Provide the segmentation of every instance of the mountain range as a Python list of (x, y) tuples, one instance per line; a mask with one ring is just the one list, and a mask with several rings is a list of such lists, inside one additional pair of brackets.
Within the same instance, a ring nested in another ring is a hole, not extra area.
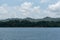
[(60, 18), (56, 18), (46, 17), (41, 19), (37, 19), (31, 18), (27, 17), (29, 18), (23, 18), (25, 19), (19, 18), (11, 18), (3, 20), (0, 20), (0, 21), (4, 21), (5, 23), (5, 21), (14, 20), (20, 20), (18, 21), (27, 20), (33, 22), (44, 21), (60, 21)]

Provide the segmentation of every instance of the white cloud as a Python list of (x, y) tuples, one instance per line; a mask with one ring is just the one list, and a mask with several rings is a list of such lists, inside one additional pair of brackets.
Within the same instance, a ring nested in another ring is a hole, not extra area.
[(48, 8), (50, 11), (57, 12), (59, 11), (60, 13), (60, 1), (54, 4), (50, 5), (49, 6)]
[(30, 14), (31, 9), (33, 5), (31, 5), (33, 4), (29, 2), (25, 2), (22, 4), (21, 5), (19, 8), (19, 10), (22, 14), (23, 13), (24, 16), (28, 16), (26, 15)]
[(30, 2), (23, 2), (25, 3), (21, 4), (21, 8), (26, 9), (28, 9), (32, 7), (32, 3)]
[(30, 17), (35, 18), (36, 16), (39, 17), (38, 15), (40, 14), (40, 7), (38, 6), (33, 6), (33, 3), (29, 2), (25, 2), (20, 5), (18, 6), (9, 6), (6, 4), (2, 4), (0, 7), (0, 19), (13, 18), (19, 18)]
[(40, 13), (40, 6), (33, 6), (33, 3), (29, 2), (26, 2), (22, 4), (21, 5), (19, 9), (19, 10), (24, 16), (33, 18), (37, 17)]
[(48, 10), (41, 10), (40, 6), (39, 5), (37, 6), (33, 6), (34, 4), (30, 2), (25, 2), (20, 5), (16, 6), (9, 6), (6, 4), (2, 4), (0, 7), (0, 19), (13, 18), (23, 18), (27, 17), (36, 18), (42, 18), (47, 16), (54, 17), (60, 17), (60, 1), (56, 3), (48, 6), (47, 9)]
[(60, 17), (59, 13), (60, 15), (60, 1), (54, 4), (50, 5), (49, 5), (46, 11), (46, 14), (47, 12), (49, 16), (54, 17)]
[(35, 6), (37, 7), (34, 7), (32, 11), (35, 13), (40, 13), (40, 6)]
[(0, 13), (7, 13), (7, 11), (4, 7), (0, 7)]

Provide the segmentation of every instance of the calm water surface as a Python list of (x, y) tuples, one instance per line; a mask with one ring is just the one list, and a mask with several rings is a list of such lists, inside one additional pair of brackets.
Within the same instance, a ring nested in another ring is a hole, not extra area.
[(0, 28), (0, 40), (60, 40), (60, 28)]

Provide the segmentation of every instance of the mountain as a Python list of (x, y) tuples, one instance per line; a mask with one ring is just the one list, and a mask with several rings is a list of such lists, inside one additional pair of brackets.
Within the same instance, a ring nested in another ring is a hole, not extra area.
[(60, 21), (60, 18), (55, 18), (47, 17), (40, 19), (35, 19), (27, 17), (28, 18), (21, 19), (23, 18), (11, 18), (4, 20), (0, 20), (1, 21), (5, 22), (6, 21), (12, 20), (15, 21), (13, 20), (21, 21), (25, 20), (33, 22), (44, 21)]
[(20, 18), (11, 18), (4, 20), (0, 20), (0, 27), (60, 27), (60, 18), (56, 18), (46, 17), (41, 19), (37, 19), (29, 18), (30, 17), (22, 19)]
[(60, 18), (56, 18), (46, 17), (45, 18), (39, 19), (27, 18), (25, 18), (25, 20), (34, 21), (32, 22), (44, 21), (60, 21)]
[(60, 18), (56, 18), (46, 17), (41, 20), (45, 21), (60, 21)]

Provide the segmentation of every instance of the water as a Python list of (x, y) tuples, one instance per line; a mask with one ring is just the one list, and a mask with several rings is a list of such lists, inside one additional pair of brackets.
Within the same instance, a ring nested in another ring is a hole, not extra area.
[(0, 28), (0, 40), (60, 40), (60, 28)]

